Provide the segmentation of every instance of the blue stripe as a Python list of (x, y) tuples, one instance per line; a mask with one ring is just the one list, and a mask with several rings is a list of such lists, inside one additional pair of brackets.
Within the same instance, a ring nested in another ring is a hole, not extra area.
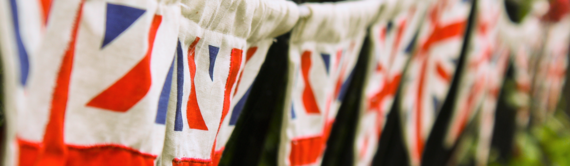
[(321, 56), (325, 65), (327, 74), (329, 74), (330, 58), (330, 54), (326, 54), (322, 53)]
[(414, 45), (417, 39), (418, 35), (418, 31), (417, 30), (412, 39), (405, 49), (405, 52), (409, 54), (410, 52), (411, 54)]
[(211, 45), (209, 45), (210, 62), (209, 69), (209, 74), (212, 81), (213, 81), (213, 75), (214, 71), (215, 63), (217, 57), (218, 51), (219, 53), (219, 48)]
[(292, 101), (291, 106), (291, 115), (292, 119), (295, 119), (296, 117), (294, 106), (294, 104)]
[(242, 111), (249, 95), (251, 90), (251, 85), (246, 92), (238, 102), (235, 106), (232, 112), (231, 119), (230, 117), (229, 125), (234, 125), (236, 124), (240, 114), (241, 114)]
[(172, 76), (174, 64), (174, 59), (173, 59), (165, 81), (161, 92), (159, 100), (157, 113), (155, 121), (155, 123), (160, 124), (165, 124), (168, 107), (169, 100), (171, 88), (172, 80)]
[(180, 41), (178, 42), (177, 51), (177, 80), (177, 100), (176, 111), (174, 129), (176, 131), (182, 131), (183, 129), (183, 122), (181, 113), (182, 101), (183, 94), (184, 78), (184, 74), (183, 55)]
[(20, 63), (20, 83), (24, 86), (26, 85), (29, 72), (29, 62), (28, 55), (24, 46), (21, 36), (20, 28), (19, 23), (19, 19), (17, 5), (16, 0), (10, 0), (10, 5), (12, 13), (12, 18), (15, 34), (16, 41), (18, 52), (18, 56)]
[(354, 73), (354, 70), (352, 70), (350, 74), (346, 80), (344, 82), (341, 87), (341, 89), (339, 93), (338, 98), (339, 101), (343, 101), (346, 94), (351, 81)]

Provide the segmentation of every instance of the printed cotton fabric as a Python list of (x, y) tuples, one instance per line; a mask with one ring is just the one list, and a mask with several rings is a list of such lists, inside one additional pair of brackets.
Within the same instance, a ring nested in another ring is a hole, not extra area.
[(423, 20), (426, 8), (426, 3), (409, 3), (415, 1), (398, 1), (398, 3), (386, 3), (384, 7), (391, 10), (386, 10), (381, 13), (378, 19), (370, 28), (370, 32), (371, 48), (368, 63), (368, 68), (364, 90), (364, 95), (360, 109), (356, 138), (355, 140), (354, 159), (356, 165), (371, 165), (373, 157), (376, 153), (379, 140), (389, 112), (392, 107), (395, 95), (399, 87), (403, 72), (414, 50), (419, 26)]
[(172, 61), (178, 29), (177, 22), (177, 8), (172, 4), (150, 0), (136, 2), (123, 0), (101, 1), (90, 1), (71, 0), (67, 1), (56, 1), (47, 8), (51, 12), (45, 12), (41, 24), (48, 22), (43, 35), (36, 48), (32, 47), (27, 49), (30, 60), (28, 79), (24, 87), (26, 102), (26, 108), (18, 109), (16, 121), (9, 124), (16, 126), (16, 149), (13, 153), (20, 157), (14, 162), (18, 165), (48, 164), (61, 165), (102, 165), (106, 163), (145, 165), (154, 165), (155, 159), (161, 153), (164, 137), (164, 121), (161, 114), (160, 93), (167, 78)]
[(229, 138), (241, 109), (240, 100), (247, 97), (247, 92), (256, 75), (273, 38), (290, 30), (298, 19), (297, 7), (294, 3), (285, 1), (253, 0), (234, 1), (220, 0), (191, 0), (182, 2), (180, 25), (180, 29), (176, 46), (176, 57), (173, 62), (172, 77), (172, 87), (169, 94), (170, 98), (166, 119), (166, 138), (164, 144), (164, 150), (160, 159), (159, 165), (217, 165), (222, 154), (225, 144)]
[(357, 59), (368, 27), (376, 17), (381, 3), (377, 1), (359, 1), (355, 2), (323, 3), (319, 4), (304, 4), (312, 12), (309, 16), (301, 19), (292, 31), (289, 49), (289, 79), (284, 111), (278, 165), (316, 165), (320, 164), (330, 130), (350, 82)]
[[(492, 116), (485, 122), (493, 124), (496, 104), (498, 100), (500, 89), (502, 85), (509, 57), (508, 46), (504, 40), (501, 40), (506, 36), (500, 36), (500, 27), (509, 21), (504, 10), (503, 1), (499, 0), (479, 0), (476, 13), (477, 17), (473, 26), (471, 41), (469, 41), (470, 48), (465, 55), (466, 59), (461, 76), (455, 105), (445, 141), (445, 146), (450, 149), (454, 144), (469, 122), (480, 112), (481, 115)], [(488, 118), (484, 116), (480, 118)], [(491, 137), (489, 135), (484, 138)]]
[(456, 0), (433, 0), (429, 6), (425, 15), (425, 20), (420, 30), (418, 38), (418, 48), (411, 59), (409, 66), (403, 78), (402, 91), (401, 111), (403, 123), (403, 134), (410, 158), (411, 165), (419, 165), (422, 155), (425, 143), (431, 131), (433, 124), (446, 97), (453, 79), (462, 48), (469, 15), (472, 5), (472, 1)]
[(34, 59), (32, 56), (39, 50), (41, 40), (44, 34), (49, 8), (44, 8), (51, 4), (33, 0), (10, 0), (0, 2), (0, 35), (0, 51), (0, 55), (2, 59), (3, 97), (2, 96), (3, 104), (3, 118), (6, 129), (4, 136), (4, 140), (3, 159), (2, 165), (17, 165), (17, 157), (18, 145), (16, 140), (17, 120), (18, 113), (25, 111), (27, 105), (26, 102), (29, 95), (26, 94), (26, 89), (29, 85), (30, 69)]

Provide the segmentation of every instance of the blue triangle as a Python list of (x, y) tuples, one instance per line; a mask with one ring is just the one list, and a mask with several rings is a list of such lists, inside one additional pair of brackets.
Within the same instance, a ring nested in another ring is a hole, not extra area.
[(337, 100), (339, 101), (343, 101), (346, 94), (349, 86), (354, 74), (354, 70), (352, 70), (347, 78), (344, 82), (345, 83), (342, 83), (340, 91), (338, 97), (337, 95)]
[(432, 96), (432, 100), (434, 108), (435, 113), (437, 113), (440, 111), (438, 110), (440, 106), (440, 102), (437, 98), (436, 96)]
[(457, 65), (458, 61), (458, 59), (454, 58), (450, 59), (450, 61), (455, 65)]
[(107, 10), (105, 30), (105, 34), (103, 42), (100, 48), (103, 48), (117, 37), (135, 22), (141, 15), (145, 13), (145, 10), (126, 6), (107, 3)]
[(291, 105), (291, 113), (292, 119), (295, 119), (296, 117), (294, 106), (293, 102)]
[(321, 56), (324, 62), (326, 68), (327, 74), (329, 74), (330, 58), (330, 54), (326, 54), (322, 53)]
[(175, 118), (174, 131), (181, 131), (183, 130), (182, 109), (182, 102), (184, 82), (184, 67), (182, 50), (180, 42), (179, 41), (177, 48), (176, 63), (177, 71), (177, 95), (176, 102), (177, 100), (176, 107)]
[(387, 33), (390, 32), (393, 26), (393, 20), (391, 20), (387, 23), (386, 27), (386, 31)]
[(411, 41), (408, 44), (405, 49), (405, 52), (408, 54), (410, 54), (412, 51), (414, 45), (417, 39), (418, 35), (418, 31), (417, 30), (413, 37)]
[(232, 126), (236, 124), (239, 117), (241, 113), (242, 112), (246, 102), (250, 93), (251, 89), (252, 86), (250, 86), (246, 92), (238, 102), (235, 106), (232, 112), (231, 119), (230, 117), (229, 125)]
[(209, 74), (212, 81), (213, 81), (213, 75), (214, 71), (215, 63), (217, 56), (217, 55), (219, 51), (219, 47), (214, 47), (216, 46), (209, 45), (210, 62), (209, 69)]

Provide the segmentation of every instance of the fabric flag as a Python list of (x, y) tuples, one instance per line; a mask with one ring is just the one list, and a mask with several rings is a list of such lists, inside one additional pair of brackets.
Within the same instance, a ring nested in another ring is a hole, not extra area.
[(0, 2), (0, 34), (5, 34), (0, 37), (0, 54), (2, 59), (3, 95), (3, 115), (5, 122), (6, 130), (4, 146), (3, 159), (3, 165), (16, 165), (17, 151), (18, 147), (16, 139), (16, 133), (18, 121), (18, 113), (25, 111), (28, 96), (26, 92), (27, 87), (29, 87), (30, 69), (34, 59), (33, 56), (39, 49), (40, 42), (44, 34), (51, 1), (23, 0), (9, 0)]
[(427, 17), (420, 30), (418, 40), (418, 49), (410, 61), (409, 67), (403, 79), (401, 108), (404, 130), (404, 136), (410, 157), (411, 165), (419, 165), (425, 144), (430, 133), (433, 124), (446, 97), (453, 78), (462, 47), (472, 2), (463, 0), (437, 0), (430, 4), (425, 15)]
[[(544, 23), (546, 36), (544, 43), (542, 54), (539, 58), (536, 68), (536, 74), (534, 79), (532, 100), (534, 103), (533, 110), (539, 111), (539, 117), (545, 118), (552, 115), (556, 109), (561, 96), (562, 89), (564, 85), (568, 60), (568, 49), (570, 45), (570, 17), (567, 10), (558, 21), (554, 20), (550, 21)], [(569, 4), (557, 4), (565, 6)]]
[(278, 163), (280, 165), (316, 165), (320, 164), (327, 140), (338, 110), (351, 80), (354, 67), (358, 58), (359, 52), (366, 33), (366, 29), (377, 15), (381, 2), (377, 1), (359, 1), (355, 2), (324, 3), (316, 4), (304, 4), (311, 11), (310, 15), (301, 19), (291, 33), (289, 52), (289, 78), (286, 95)]
[[(509, 55), (507, 46), (499, 35), (501, 24), (506, 21), (510, 21), (504, 10), (503, 0), (479, 0), (476, 12), (477, 17), (473, 26), (472, 37), (469, 43), (470, 47), (466, 54), (466, 60), (460, 80), (456, 102), (452, 111), (452, 117), (448, 127), (444, 145), (450, 149), (472, 119), (481, 111), (481, 114), (490, 115), (494, 114), (496, 104), (506, 69)], [(493, 119), (486, 119), (492, 123)]]
[(119, 165), (153, 165), (157, 156), (161, 153), (164, 137), (164, 101), (169, 99), (160, 93), (171, 86), (168, 80), (174, 52), (178, 28), (177, 19), (178, 8), (174, 4), (158, 3), (154, 0), (138, 1), (115, 0), (109, 1), (94, 1), (71, 0), (67, 1), (55, 1), (51, 6), (49, 21), (43, 39), (39, 41), (39, 49), (30, 53), (33, 58), (28, 82), (26, 86), (27, 108), (17, 113), (18, 165), (103, 165), (107, 163), (115, 163)]
[(354, 157), (355, 165), (370, 165), (377, 149), (378, 143), (388, 114), (393, 105), (394, 97), (400, 84), (402, 74), (415, 46), (418, 29), (426, 9), (426, 3), (423, 1), (396, 1), (399, 3), (385, 3), (385, 9), (392, 9), (389, 11), (384, 10), (380, 15), (378, 19), (370, 28), (371, 51), (370, 51), (368, 68), (364, 90), (362, 103), (358, 122), (357, 133), (355, 141)]
[(249, 88), (271, 43), (271, 39), (290, 30), (298, 19), (298, 9), (294, 3), (285, 1), (253, 0), (234, 1), (220, 0), (191, 0), (183, 2), (181, 12), (180, 26), (172, 75), (172, 87), (170, 91), (171, 98), (166, 118), (166, 138), (164, 144), (164, 149), (158, 165), (217, 165), (227, 141), (243, 105), (239, 106), (240, 100), (245, 100)]
[[(540, 16), (542, 16), (541, 12), (533, 10), (522, 20), (518, 23), (506, 21), (501, 30), (502, 38), (509, 46), (510, 51), (512, 54), (512, 63), (514, 79), (513, 81), (515, 85), (514, 92), (508, 96), (508, 100), (517, 110), (519, 115), (529, 116), (530, 112), (530, 108), (532, 102), (531, 97), (532, 82), (536, 71), (535, 62), (537, 62), (540, 56), (540, 52), (544, 42), (544, 28), (541, 24)], [(527, 34), (525, 35), (519, 35), (521, 34)]]

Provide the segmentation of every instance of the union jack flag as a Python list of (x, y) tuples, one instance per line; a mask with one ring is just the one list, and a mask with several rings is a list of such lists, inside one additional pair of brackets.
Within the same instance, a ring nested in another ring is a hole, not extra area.
[(370, 56), (368, 74), (365, 86), (366, 99), (361, 111), (359, 119), (356, 140), (356, 151), (358, 159), (354, 161), (359, 165), (370, 165), (375, 154), (385, 121), (393, 102), (395, 94), (400, 84), (402, 73), (410, 57), (414, 47), (419, 25), (425, 9), (423, 5), (414, 5), (400, 12), (392, 18), (388, 19), (382, 19), (373, 25), (370, 29), (370, 37), (372, 45)]
[(405, 132), (404, 136), (410, 156), (412, 165), (419, 165), (423, 151), (425, 142), (428, 137), (435, 119), (446, 96), (454, 74), (463, 42), (468, 18), (472, 3), (470, 1), (448, 0), (439, 0), (429, 6), (427, 13), (427, 18), (420, 30), (418, 50), (411, 60), (406, 74), (403, 78), (402, 96), (401, 109), (403, 115)]
[[(466, 55), (466, 65), (460, 79), (458, 93), (454, 110), (453, 108), (452, 116), (444, 146), (452, 147), (456, 140), (463, 131), (465, 127), (477, 113), (479, 109), (486, 109), (488, 105), (496, 105), (499, 91), (507, 65), (508, 56), (507, 45), (504, 40), (501, 40), (498, 35), (500, 25), (498, 21), (507, 21), (503, 14), (502, 5), (503, 2), (499, 0), (482, 0), (478, 2), (477, 14), (478, 16), (474, 26), (473, 37), (470, 42), (471, 48)], [(494, 112), (494, 108), (490, 108), (490, 111)]]
[[(22, 85), (26, 85), (28, 107), (19, 113), (17, 134), (19, 155), (19, 165), (47, 164), (60, 165), (80, 165), (91, 164), (100, 165), (108, 162), (123, 163), (133, 163), (141, 165), (153, 165), (155, 159), (162, 150), (164, 135), (164, 123), (160, 123), (163, 107), (160, 92), (165, 82), (170, 83), (167, 79), (173, 56), (175, 41), (177, 28), (174, 23), (176, 19), (168, 7), (159, 5), (153, 0), (135, 2), (122, 0), (106, 1), (88, 1), (73, 0), (69, 1), (57, 1), (50, 5), (49, 1), (41, 1), (43, 14), (42, 25), (46, 22), (45, 33), (39, 42), (37, 50), (27, 49), (30, 60), (28, 79), (21, 79)], [(14, 3), (15, 8), (21, 9)]]

